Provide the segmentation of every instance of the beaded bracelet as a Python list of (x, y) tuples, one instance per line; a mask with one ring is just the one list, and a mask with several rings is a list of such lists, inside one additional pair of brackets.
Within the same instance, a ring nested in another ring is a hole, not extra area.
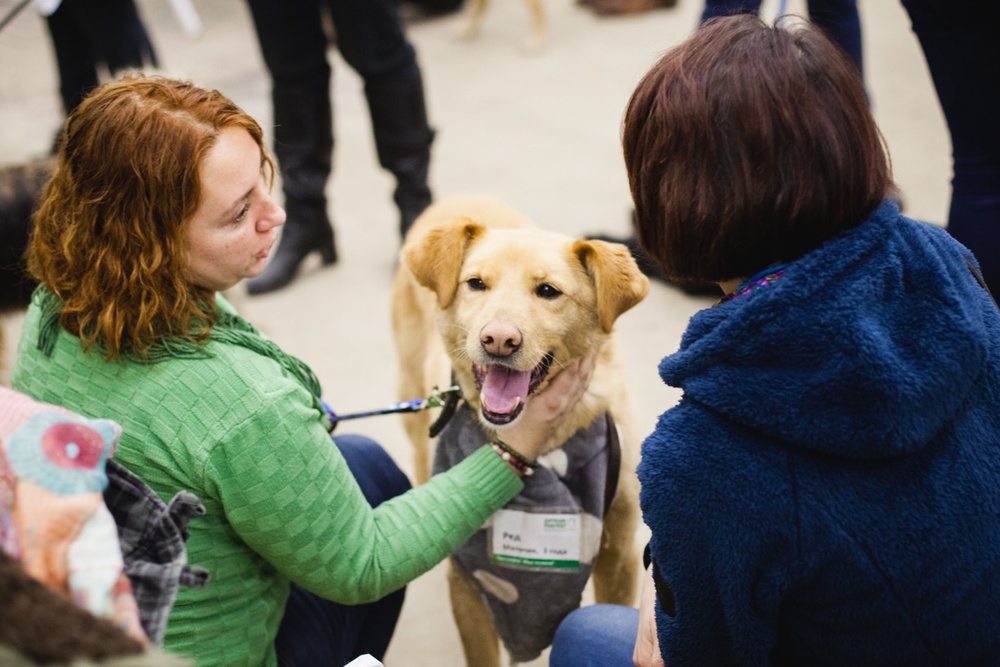
[(534, 474), (534, 469), (523, 462), (516, 458), (496, 444), (491, 444), (493, 450), (520, 476), (530, 476)]
[(498, 438), (491, 443), (493, 450), (518, 473), (523, 476), (532, 476), (538, 464), (530, 460), (515, 450)]

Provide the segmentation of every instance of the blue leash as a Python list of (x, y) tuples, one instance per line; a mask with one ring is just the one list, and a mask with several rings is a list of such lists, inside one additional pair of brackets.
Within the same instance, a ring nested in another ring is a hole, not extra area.
[(395, 403), (380, 409), (339, 415), (323, 400), (323, 407), (332, 425), (331, 430), (338, 422), (348, 420), (388, 414), (417, 412), (427, 409), (445, 406), (460, 394), (459, 386), (453, 386), (443, 390), (436, 387), (428, 398), (411, 400)]

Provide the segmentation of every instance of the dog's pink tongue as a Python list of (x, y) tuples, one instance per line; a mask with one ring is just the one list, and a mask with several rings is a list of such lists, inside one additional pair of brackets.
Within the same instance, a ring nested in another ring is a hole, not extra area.
[(502, 414), (511, 412), (522, 402), (526, 401), (531, 375), (530, 371), (519, 372), (499, 365), (494, 365), (489, 367), (482, 385), (481, 398), (486, 409), (492, 412)]

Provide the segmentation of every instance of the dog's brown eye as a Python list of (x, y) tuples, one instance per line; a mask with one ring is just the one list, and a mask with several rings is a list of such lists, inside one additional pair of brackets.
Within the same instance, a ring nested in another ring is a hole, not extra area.
[(546, 299), (553, 299), (561, 295), (561, 292), (550, 284), (545, 283), (538, 286), (535, 291), (535, 294), (540, 297)]
[(471, 278), (466, 281), (469, 288), (474, 291), (482, 291), (486, 290), (486, 284), (482, 279), (478, 278)]

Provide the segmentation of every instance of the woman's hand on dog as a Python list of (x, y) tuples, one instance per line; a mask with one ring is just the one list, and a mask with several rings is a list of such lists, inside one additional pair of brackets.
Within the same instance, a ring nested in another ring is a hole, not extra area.
[(633, 662), (636, 667), (664, 667), (664, 661), (659, 648), (654, 606), (655, 606), (655, 587), (652, 574), (652, 564), (647, 569), (643, 582), (640, 602), (638, 631), (633, 656)]
[(553, 434), (556, 428), (571, 407), (581, 399), (592, 377), (595, 365), (595, 357), (589, 356), (577, 360), (563, 368), (543, 391), (532, 396), (525, 407), (520, 417), (514, 424), (503, 430), (502, 435), (505, 443), (533, 462), (542, 452), (543, 447)]

